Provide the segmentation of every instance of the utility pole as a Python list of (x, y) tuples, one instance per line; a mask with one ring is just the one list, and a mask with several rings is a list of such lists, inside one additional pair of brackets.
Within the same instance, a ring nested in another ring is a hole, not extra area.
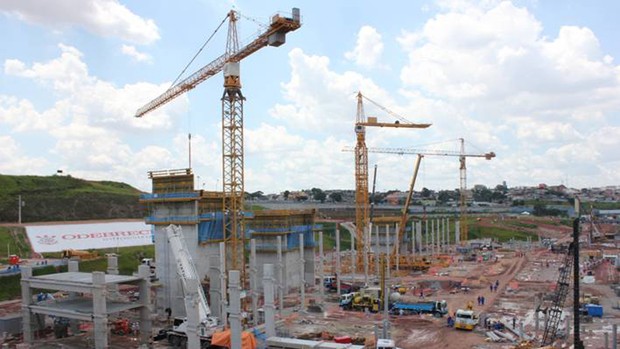
[(22, 201), (22, 197), (20, 194), (18, 197), (18, 224), (22, 224), (22, 207), (25, 206), (25, 202)]

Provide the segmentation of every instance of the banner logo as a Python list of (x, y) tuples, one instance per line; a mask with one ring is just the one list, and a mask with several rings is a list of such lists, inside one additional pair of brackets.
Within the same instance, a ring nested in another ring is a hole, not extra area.
[(40, 235), (42, 236), (37, 236), (38, 240), (39, 238), (38, 243), (46, 245), (54, 245), (58, 243), (58, 242), (54, 236), (44, 235)]

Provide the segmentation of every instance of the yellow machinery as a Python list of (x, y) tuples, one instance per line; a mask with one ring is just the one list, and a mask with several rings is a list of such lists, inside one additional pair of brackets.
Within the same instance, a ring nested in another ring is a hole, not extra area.
[[(355, 127), (356, 138), (355, 155), (355, 176), (356, 192), (355, 196), (356, 208), (356, 249), (358, 252), (358, 266), (363, 265), (368, 268), (367, 259), (362, 264), (362, 259), (364, 254), (369, 246), (365, 246), (365, 234), (369, 221), (369, 200), (368, 165), (368, 152), (365, 141), (365, 137), (366, 127), (414, 128), (428, 128), (432, 124), (420, 124), (412, 123), (384, 107), (358, 92), (357, 97), (357, 111)], [(395, 123), (386, 123), (378, 122), (376, 117), (366, 117), (363, 104), (364, 99), (378, 107), (398, 119)]]
[(82, 260), (86, 260), (98, 258), (99, 257), (97, 252), (92, 252), (80, 250), (68, 249), (62, 251), (62, 258), (78, 258)]
[(238, 19), (238, 12), (230, 11), (227, 16), (229, 22), (226, 52), (185, 79), (175, 84), (161, 95), (145, 105), (136, 112), (136, 117), (141, 117), (158, 108), (197, 86), (204, 81), (222, 71), (224, 72), (224, 92), (221, 99), (222, 107), (222, 147), (223, 195), (222, 210), (226, 216), (224, 220), (224, 237), (232, 255), (231, 264), (226, 264), (231, 269), (242, 270), (242, 279), (244, 275), (243, 240), (244, 221), (243, 217), (244, 203), (244, 180), (243, 103), (245, 99), (241, 92), (240, 71), (239, 63), (243, 59), (262, 48), (268, 46), (273, 46), (277, 47), (285, 43), (285, 34), (301, 27), (300, 13), (299, 9), (293, 8), (291, 18), (275, 15), (271, 17), (271, 23), (253, 40), (243, 47), (239, 48), (236, 23)]

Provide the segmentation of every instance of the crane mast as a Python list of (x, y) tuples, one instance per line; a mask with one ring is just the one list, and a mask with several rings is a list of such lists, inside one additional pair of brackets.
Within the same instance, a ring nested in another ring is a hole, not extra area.
[[(466, 219), (467, 215), (466, 204), (466, 166), (465, 159), (468, 157), (478, 157), (490, 160), (496, 156), (495, 152), (480, 153), (466, 153), (464, 146), (464, 139), (460, 137), (460, 151), (425, 149), (403, 148), (372, 148), (364, 147), (366, 153), (381, 153), (402, 155), (407, 154), (417, 154), (420, 158), (425, 155), (436, 156), (453, 156), (459, 158), (460, 165), (459, 169), (460, 173), (460, 216), (461, 228), (460, 235), (461, 241), (467, 241), (467, 232)], [(419, 160), (415, 165), (414, 173), (410, 187), (410, 192), (403, 209), (403, 213), (399, 227), (398, 238), (402, 240), (406, 227), (407, 213), (410, 200), (413, 193), (412, 189), (414, 185), (417, 174), (419, 164)], [(357, 156), (357, 145), (355, 150), (350, 147), (345, 147), (341, 150), (349, 152), (355, 151)], [(395, 246), (393, 252), (396, 253)]]
[(248, 44), (240, 48), (237, 33), (237, 15), (236, 11), (230, 11), (227, 16), (229, 21), (227, 41), (225, 53), (186, 78), (174, 85), (162, 94), (137, 110), (135, 116), (140, 117), (160, 107), (193, 88), (217, 73), (224, 71), (224, 91), (221, 99), (222, 107), (222, 174), (223, 192), (222, 209), (224, 214), (223, 231), (223, 237), (230, 249), (231, 256), (227, 258), (232, 269), (241, 270), (243, 281), (244, 277), (243, 233), (244, 229), (243, 211), (244, 207), (244, 163), (243, 106), (245, 98), (241, 92), (240, 69), (240, 61), (263, 47), (270, 46), (278, 47), (285, 43), (286, 34), (297, 29), (301, 26), (300, 10), (294, 7), (290, 18), (277, 15), (271, 16), (271, 22), (267, 28)]
[[(412, 123), (401, 117), (397, 114), (382, 106), (358, 92), (357, 95), (357, 110), (355, 128), (356, 137), (355, 156), (355, 184), (356, 190), (355, 194), (356, 202), (356, 250), (359, 252), (355, 269), (362, 264), (362, 258), (367, 252), (368, 247), (365, 242), (366, 230), (368, 228), (369, 218), (368, 171), (368, 150), (365, 142), (366, 130), (366, 126), (375, 127), (406, 128), (427, 128), (432, 124), (420, 124)], [(395, 123), (383, 123), (377, 122), (377, 117), (367, 118), (364, 111), (363, 99), (365, 99), (398, 119)], [(366, 269), (368, 265), (364, 265)]]

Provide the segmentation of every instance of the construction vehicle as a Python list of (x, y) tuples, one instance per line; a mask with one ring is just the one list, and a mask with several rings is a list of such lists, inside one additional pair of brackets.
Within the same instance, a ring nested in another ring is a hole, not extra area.
[(377, 339), (376, 348), (379, 349), (401, 349), (397, 347), (396, 348), (395, 341), (391, 339), (390, 339)]
[(301, 16), (298, 8), (293, 8), (291, 17), (287, 17), (276, 14), (271, 17), (271, 22), (251, 41), (246, 45), (240, 48), (237, 32), (237, 22), (239, 13), (235, 11), (230, 11), (227, 16), (229, 21), (226, 48), (225, 52), (217, 58), (186, 78), (177, 82), (159, 96), (137, 110), (135, 117), (141, 117), (191, 90), (206, 80), (222, 71), (224, 75), (224, 91), (221, 98), (222, 112), (221, 116), (222, 146), (222, 162), (223, 176), (222, 180), (223, 198), (222, 210), (225, 214), (226, 218), (224, 222), (224, 240), (231, 251), (231, 263), (226, 265), (232, 270), (241, 270), (241, 284), (245, 282), (245, 261), (243, 257), (244, 243), (244, 127), (244, 104), (245, 98), (241, 92), (240, 65), (241, 60), (249, 56), (265, 46), (279, 47), (285, 43), (287, 33), (294, 31), (301, 27)]
[[(356, 345), (345, 343), (328, 342), (321, 340), (320, 341), (299, 339), (295, 338), (275, 337), (268, 337), (265, 342), (265, 347), (268, 349), (305, 349), (309, 348), (324, 349), (364, 349), (364, 345)], [(380, 347), (386, 349), (397, 349), (394, 347)]]
[(81, 250), (67, 249), (62, 251), (62, 258), (66, 258), (69, 259), (74, 258), (78, 258), (81, 260), (86, 260), (95, 259), (99, 257), (98, 253), (96, 252), (92, 252)]
[(458, 309), (455, 314), (455, 318), (454, 327), (455, 329), (459, 329), (471, 331), (478, 325), (479, 321), (479, 315), (472, 310), (467, 309), (467, 310), (462, 309)]
[(117, 335), (122, 336), (126, 335), (131, 334), (131, 329), (129, 320), (126, 318), (121, 318), (113, 321), (112, 324), (111, 333)]
[[(198, 324), (191, 324), (198, 327), (196, 331), (200, 338), (200, 346), (206, 346), (210, 344), (211, 336), (217, 329), (218, 322), (217, 318), (213, 317), (205, 295), (199, 280), (197, 271), (182, 234), (182, 230), (180, 226), (170, 225), (166, 229), (167, 237), (170, 248), (177, 267), (178, 276), (182, 284), (184, 295), (186, 311), (198, 311)], [(184, 347), (192, 342), (195, 338), (188, 338), (188, 317), (178, 317), (174, 319), (172, 328), (168, 333), (168, 340), (173, 347)]]
[(431, 314), (437, 317), (441, 317), (447, 314), (447, 303), (444, 299), (440, 301), (422, 301), (410, 302), (398, 301), (391, 304), (390, 311), (393, 314), (403, 315), (418, 314)]
[(369, 288), (364, 288), (357, 292), (348, 293), (341, 296), (340, 302), (340, 306), (345, 310), (363, 311), (378, 312), (381, 308), (381, 297), (382, 293), (380, 287), (373, 287)]

